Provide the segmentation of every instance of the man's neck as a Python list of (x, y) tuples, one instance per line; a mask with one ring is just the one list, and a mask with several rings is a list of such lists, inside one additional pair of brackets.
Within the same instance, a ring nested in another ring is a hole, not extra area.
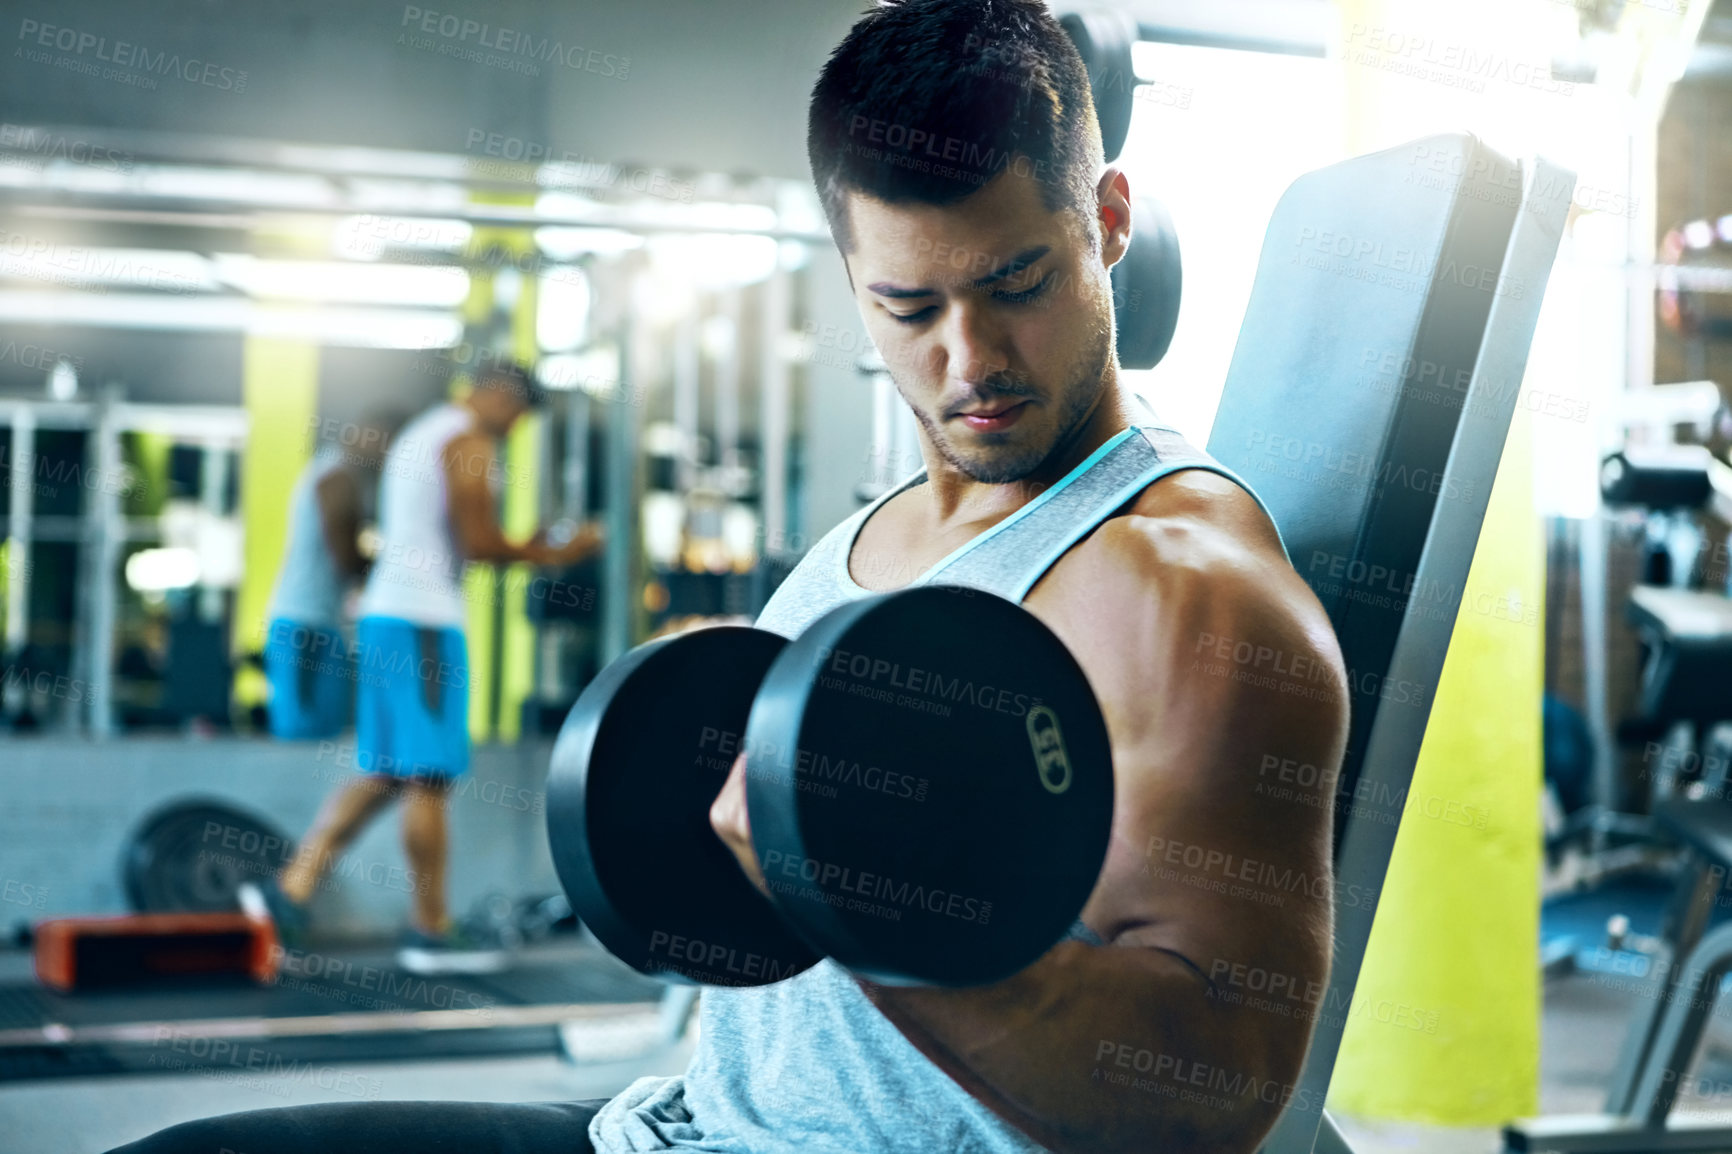
[(1105, 390), (1095, 408), (1032, 472), (1014, 481), (998, 483), (980, 482), (941, 458), (922, 431), (920, 448), (927, 467), (927, 484), (921, 487), (936, 526), (1006, 516), (1053, 486), (1119, 432), (1146, 418), (1116, 384)]

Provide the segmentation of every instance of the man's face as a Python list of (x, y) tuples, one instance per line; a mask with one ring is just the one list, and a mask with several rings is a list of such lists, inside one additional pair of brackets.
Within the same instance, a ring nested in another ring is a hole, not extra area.
[(943, 461), (982, 483), (1009, 483), (1033, 472), (1088, 419), (1102, 396), (1112, 345), (1111, 292), (1106, 263), (1073, 210), (1047, 211), (1038, 181), (1011, 167), (959, 203), (941, 207), (921, 204), (889, 205), (855, 192), (848, 200), (854, 248), (847, 258), (856, 296), (870, 334), (905, 400)]
[(527, 409), (522, 400), (509, 388), (483, 388), (476, 389), (472, 396), (472, 407), (478, 415), (487, 432), (494, 437), (504, 437)]

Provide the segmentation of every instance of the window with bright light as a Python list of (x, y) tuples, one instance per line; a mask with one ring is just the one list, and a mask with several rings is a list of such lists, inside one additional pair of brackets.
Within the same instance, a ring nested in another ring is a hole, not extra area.
[(1168, 354), (1153, 370), (1124, 372), (1127, 387), (1146, 398), (1161, 418), (1200, 447), (1207, 441), (1249, 297), (1267, 224), (1281, 194), (1300, 174), (1344, 159), (1339, 66), (1322, 59), (1145, 42), (1135, 46), (1135, 71), (1151, 83), (1136, 90), (1136, 106), (1120, 163), (1135, 195), (1152, 195), (1170, 210), (1183, 258), (1183, 291), (1178, 325)]

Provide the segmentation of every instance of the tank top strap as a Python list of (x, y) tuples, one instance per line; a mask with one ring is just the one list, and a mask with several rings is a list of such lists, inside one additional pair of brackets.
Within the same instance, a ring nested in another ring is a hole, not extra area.
[(1246, 482), (1173, 429), (1157, 425), (1137, 425), (1119, 432), (1061, 479), (997, 525), (969, 541), (922, 576), (921, 583), (954, 584), (977, 588), (1020, 602), (1053, 564), (1078, 542), (1156, 481), (1181, 470), (1199, 469), (1218, 474), (1240, 486), (1262, 507), (1262, 502)]

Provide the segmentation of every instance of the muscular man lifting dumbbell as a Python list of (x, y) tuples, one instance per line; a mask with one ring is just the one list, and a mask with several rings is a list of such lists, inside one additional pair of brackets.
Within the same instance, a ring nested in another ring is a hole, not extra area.
[[(1101, 160), (1081, 68), (1041, 4), (934, 0), (881, 7), (862, 21), (827, 66), (812, 97), (809, 146), (816, 180), (869, 332), (920, 426), (925, 471), (830, 532), (776, 592), (757, 627), (795, 638), (830, 610), (873, 593), (914, 583), (966, 583), (1020, 600), (1074, 655), (1098, 698), (1110, 737), (1115, 800), (1104, 864), (1068, 938), (1007, 980), (973, 988), (885, 987), (825, 961), (772, 986), (706, 989), (699, 1052), (684, 1078), (639, 1080), (602, 1109), (590, 1128), (596, 1149), (907, 1150), (1254, 1150), (1277, 1116), (1281, 1095), (1229, 1095), (1229, 1106), (1100, 1075), (1101, 1043), (1167, 1055), (1186, 1068), (1222, 1071), (1235, 1086), (1292, 1085), (1311, 1034), (1307, 1020), (1267, 1015), (1220, 998), (1211, 978), (1223, 961), (1322, 984), (1329, 965), (1331, 914), (1328, 884), (1282, 887), (1255, 878), (1328, 878), (1331, 800), (1324, 790), (1298, 804), (1256, 789), (1268, 757), (1330, 767), (1341, 761), (1347, 726), (1346, 686), (1337, 644), (1322, 609), (1288, 562), (1273, 525), (1245, 486), (1166, 430), (1140, 428), (1115, 364), (1108, 271), (1132, 243), (1128, 180)], [(714, 804), (712, 823), (752, 882), (771, 892), (754, 840), (749, 747)], [(911, 125), (971, 152), (1033, 158), (955, 178), (908, 149)], [(1199, 653), (1202, 638), (1226, 638), (1312, 671), (1300, 684)], [(966, 45), (986, 42), (1028, 64), (1009, 90), (966, 69)], [(1177, 864), (1149, 847), (1183, 846)]]
[[(1101, 1042), (1171, 1056), (1186, 1068), (1224, 1071), (1235, 1085), (1292, 1085), (1302, 1064), (1311, 1025), (1221, 1000), (1210, 977), (1222, 960), (1322, 983), (1329, 967), (1329, 886), (1267, 887), (1148, 856), (1150, 845), (1200, 847), (1202, 860), (1258, 862), (1257, 876), (1329, 877), (1331, 801), (1325, 792), (1304, 806), (1257, 791), (1258, 767), (1270, 756), (1334, 766), (1344, 751), (1348, 705), (1338, 648), (1325, 614), (1285, 556), (1273, 525), (1248, 491), (1170, 433), (1140, 429), (1115, 365), (1108, 270), (1132, 243), (1128, 180), (1101, 160), (1082, 69), (1041, 4), (934, 0), (880, 7), (862, 21), (826, 66), (812, 97), (809, 146), (816, 181), (868, 330), (919, 424), (926, 471), (831, 531), (781, 587), (756, 624), (792, 638), (839, 604), (915, 580), (977, 584), (1022, 601), (1073, 653), (1098, 698), (1110, 736), (1116, 798), (1105, 862), (1069, 939), (1009, 979), (977, 988), (883, 987), (826, 961), (771, 987), (705, 989), (699, 1051), (684, 1078), (639, 1080), (603, 1108), (590, 1129), (597, 1150), (733, 1146), (756, 1150), (1123, 1150), (1252, 1151), (1277, 1117), (1281, 1095), (1231, 1095), (1230, 1107), (1100, 1075)], [(749, 749), (715, 804), (713, 823), (748, 875), (766, 890), (748, 811)], [(1197, 655), (1202, 636), (1226, 637), (1310, 663), (1317, 676), (1294, 686)], [(952, 177), (906, 147), (910, 125), (982, 158), (995, 151), (1034, 159)], [(968, 70), (967, 44), (988, 42), (1026, 67)]]
[[(698, 1049), (684, 1076), (640, 1079), (604, 1105), (357, 1104), (259, 1112), (176, 1127), (133, 1151), (465, 1148), (580, 1150), (616, 1151), (736, 1149), (756, 1154), (913, 1151), (1254, 1151), (1276, 1118), (1282, 1095), (1243, 1090), (1294, 1083), (1312, 1030), (1305, 1018), (1271, 1015), (1221, 997), (1212, 979), (1224, 963), (1288, 975), (1302, 988), (1326, 980), (1331, 938), (1330, 886), (1265, 884), (1258, 878), (1329, 878), (1331, 797), (1277, 797), (1256, 787), (1268, 758), (1333, 767), (1344, 753), (1346, 680), (1328, 618), (1287, 559), (1273, 525), (1249, 490), (1171, 432), (1141, 425), (1116, 363), (1109, 271), (1131, 246), (1129, 181), (1105, 163), (1086, 74), (1071, 43), (1039, 0), (905, 0), (874, 6), (826, 63), (810, 103), (808, 147), (816, 183), (868, 331), (918, 422), (925, 471), (829, 532), (778, 590), (756, 625), (791, 639), (835, 607), (917, 581), (969, 585), (1021, 602), (1073, 655), (1099, 703), (1111, 745), (1113, 808), (1105, 855), (1079, 916), (1060, 942), (1009, 978), (976, 987), (885, 986), (825, 960), (775, 984), (705, 989)], [(748, 757), (732, 760), (710, 818), (746, 878), (768, 890), (754, 839)], [(1170, 1079), (1103, 1077), (1101, 1056), (1148, 1051), (1165, 1071), (1215, 1071), (1234, 1089), (1203, 1096)], [(1226, 639), (1312, 671), (1300, 685), (1202, 652), (1202, 638)], [(649, 812), (639, 861), (654, 861), (656, 813)], [(982, 710), (979, 688), (937, 704)], [(709, 834), (662, 826), (661, 837)]]

